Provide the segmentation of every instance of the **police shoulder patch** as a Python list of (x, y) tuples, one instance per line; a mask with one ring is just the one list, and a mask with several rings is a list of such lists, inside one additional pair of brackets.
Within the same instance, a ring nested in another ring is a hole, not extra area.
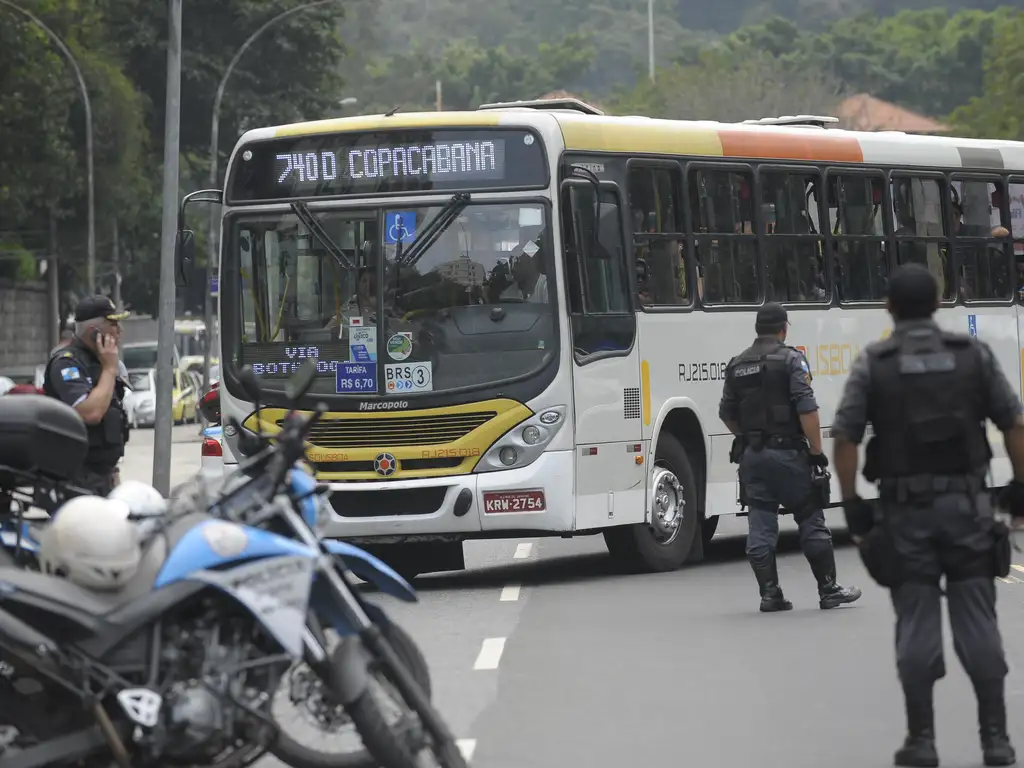
[(81, 378), (81, 373), (77, 367), (71, 366), (61, 370), (61, 375), (64, 381), (77, 380)]

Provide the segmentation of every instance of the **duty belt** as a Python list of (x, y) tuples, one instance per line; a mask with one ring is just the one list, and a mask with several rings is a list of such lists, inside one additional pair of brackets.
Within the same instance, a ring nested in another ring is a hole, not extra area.
[(802, 437), (790, 435), (775, 435), (767, 436), (759, 432), (755, 432), (744, 435), (748, 446), (756, 450), (761, 450), (762, 448), (783, 449), (804, 449), (807, 445), (806, 440)]
[(901, 503), (920, 502), (927, 501), (938, 495), (950, 493), (977, 494), (984, 488), (983, 479), (973, 475), (918, 475), (897, 478), (883, 478), (878, 481), (879, 499)]

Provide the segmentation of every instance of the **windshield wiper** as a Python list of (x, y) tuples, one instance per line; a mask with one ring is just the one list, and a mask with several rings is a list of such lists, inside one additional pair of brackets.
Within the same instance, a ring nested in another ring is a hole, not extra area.
[(295, 214), (311, 233), (327, 250), (344, 270), (355, 271), (356, 267), (340, 248), (334, 242), (323, 227), (319, 219), (308, 207), (305, 202), (291, 202), (290, 206)]
[[(417, 234), (415, 243), (404, 253), (400, 251), (396, 258), (395, 267), (408, 267), (414, 265), (421, 257), (440, 237), (454, 222), (471, 201), (471, 195), (466, 192), (461, 192), (454, 195)], [(404, 238), (400, 238), (398, 245), (401, 246)]]

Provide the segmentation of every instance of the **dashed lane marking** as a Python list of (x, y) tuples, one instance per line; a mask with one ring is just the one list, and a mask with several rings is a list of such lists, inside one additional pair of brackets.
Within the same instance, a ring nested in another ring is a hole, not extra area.
[(518, 585), (508, 585), (502, 588), (500, 596), (500, 601), (505, 602), (516, 601), (519, 599), (521, 587)]
[(488, 638), (483, 641), (481, 649), (474, 665), (474, 670), (492, 670), (498, 668), (501, 656), (506, 642), (506, 638)]
[(525, 559), (529, 557), (533, 548), (533, 544), (529, 542), (522, 542), (517, 545), (513, 558), (514, 559)]
[(477, 742), (476, 739), (456, 739), (456, 745), (462, 754), (463, 758), (468, 762), (471, 761), (476, 747)]

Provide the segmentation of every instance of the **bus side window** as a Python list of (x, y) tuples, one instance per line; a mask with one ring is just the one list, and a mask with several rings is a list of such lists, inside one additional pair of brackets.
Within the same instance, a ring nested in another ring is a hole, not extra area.
[(827, 180), (829, 220), (833, 249), (835, 283), (841, 301), (881, 301), (884, 297), (889, 272), (884, 233), (884, 181), (882, 175), (843, 175), (835, 176), (830, 174)]
[(817, 171), (795, 172), (765, 170), (760, 175), (762, 221), (766, 228), (765, 246), (766, 300), (786, 303), (803, 302), (824, 302), (829, 298), (829, 292), (825, 277), (823, 239), (818, 226), (820, 220), (818, 208), (821, 197), (821, 179)]
[(952, 213), (951, 230), (954, 237), (954, 250), (960, 275), (960, 294), (965, 301), (1005, 300), (1014, 296), (1016, 276), (1011, 263), (1008, 222), (1003, 221), (1002, 205), (1005, 187), (1001, 179), (983, 180), (954, 178), (950, 188)]
[(1010, 226), (1015, 266), (1016, 270), (1014, 282), (1019, 300), (1024, 300), (1024, 181), (1017, 179), (1010, 182), (1009, 189), (1009, 202)]
[(937, 179), (894, 174), (891, 181), (892, 219), (898, 264), (917, 263), (929, 269), (938, 281), (942, 289), (942, 299), (948, 300), (953, 298), (953, 278), (949, 256), (950, 252), (948, 234), (943, 215), (943, 189), (946, 183)]
[(590, 185), (574, 183), (563, 187), (562, 210), (566, 282), (574, 350), (577, 359), (600, 353), (626, 353), (632, 346), (635, 329), (635, 317), (630, 306), (618, 195), (610, 192), (602, 192), (599, 223), (595, 218), (596, 212), (594, 189)]
[(683, 244), (685, 240), (681, 206), (681, 179), (678, 170), (666, 168), (631, 167), (629, 174), (629, 202), (633, 224), (633, 245), (636, 256), (639, 303), (645, 306), (689, 306), (691, 302), (688, 287), (686, 258)]
[(756, 235), (753, 222), (753, 177), (749, 171), (722, 170), (699, 168), (688, 171), (692, 225), (695, 235), (696, 255), (703, 274), (703, 303), (711, 304), (756, 303), (759, 299), (760, 291), (757, 262)]

